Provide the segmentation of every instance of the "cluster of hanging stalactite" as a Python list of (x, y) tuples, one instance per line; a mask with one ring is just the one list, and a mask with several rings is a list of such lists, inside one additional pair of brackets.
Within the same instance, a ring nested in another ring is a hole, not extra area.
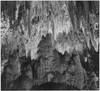
[[(72, 86), (77, 88), (80, 89), (97, 89), (97, 81), (98, 83), (97, 77), (99, 73), (99, 2), (97, 1), (12, 1), (2, 1), (1, 4), (1, 40), (1, 49), (2, 83), (2, 89), (39, 89), (34, 87), (50, 81), (57, 83), (66, 83), (68, 86)], [(60, 86), (57, 84), (58, 88)], [(64, 89), (68, 89), (67, 87)]]

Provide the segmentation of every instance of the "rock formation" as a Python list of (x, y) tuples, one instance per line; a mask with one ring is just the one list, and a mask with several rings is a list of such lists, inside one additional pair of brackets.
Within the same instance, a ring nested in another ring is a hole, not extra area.
[[(1, 1), (1, 65), (2, 69), (1, 80), (1, 88), (6, 90), (10, 89), (22, 90), (37, 89), (41, 86), (41, 89), (48, 89), (51, 87), (51, 89), (86, 89), (84, 90), (94, 89), (92, 90), (98, 89), (99, 67), (99, 1)], [(56, 87), (53, 87), (52, 88), (53, 84)], [(47, 88), (43, 88), (46, 86)]]

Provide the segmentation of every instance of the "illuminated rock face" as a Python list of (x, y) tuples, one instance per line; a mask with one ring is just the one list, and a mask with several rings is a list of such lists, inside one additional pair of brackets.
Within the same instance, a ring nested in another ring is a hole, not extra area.
[[(98, 18), (97, 14), (90, 12), (92, 13), (87, 13), (88, 9), (86, 11), (85, 8), (86, 7), (92, 8), (90, 10), (93, 8), (94, 12), (98, 6), (95, 6), (93, 2), (90, 2), (85, 5), (91, 5), (89, 6), (84, 6), (86, 2), (78, 2), (80, 3), (74, 2), (52, 2), (54, 1), (48, 2), (39, 2), (35, 1), (33, 2), (19, 2), (15, 5), (17, 5), (16, 12), (16, 16), (20, 24), (17, 29), (14, 30), (20, 31), (22, 34), (21, 36), (19, 32), (16, 32), (13, 34), (18, 35), (16, 39), (14, 41), (10, 39), (7, 40), (11, 42), (16, 42), (13, 46), (17, 45), (20, 46), (20, 50), (22, 54), (24, 49), (24, 52), (25, 50), (27, 57), (29, 53), (31, 55), (31, 59), (36, 59), (37, 57), (37, 52), (38, 48), (37, 47), (39, 43), (41, 40), (42, 36), (46, 36), (47, 32), (48, 33), (52, 34), (53, 38), (52, 37), (54, 48), (55, 48), (60, 52), (61, 52), (63, 55), (66, 50), (69, 54), (70, 53), (72, 52), (74, 48), (78, 51), (80, 51), (82, 52), (84, 45), (85, 47), (85, 41), (87, 45), (90, 50), (90, 39), (95, 50), (96, 51), (98, 51), (98, 42), (99, 44), (98, 35)], [(2, 12), (2, 21), (1, 25), (2, 25), (2, 30), (6, 31), (5, 32), (9, 29), (10, 25), (10, 21), (8, 17), (6, 20), (6, 24), (3, 17), (4, 12), (3, 14)], [(87, 18), (87, 14), (90, 21), (90, 27), (92, 27), (92, 29), (87, 25), (89, 25), (86, 18)], [(63, 40), (62, 42), (58, 42), (58, 38), (62, 39)], [(64, 37), (64, 38), (59, 35), (63, 35), (64, 32), (66, 37)], [(18, 42), (21, 38), (22, 40), (22, 44)], [(12, 8), (14, 4), (16, 3), (12, 2), (11, 6)], [(79, 17), (75, 12), (76, 10), (78, 14), (79, 12)], [(22, 7), (25, 5), (26, 9)], [(5, 34), (2, 33), (2, 36), (6, 35)], [(16, 37), (17, 36), (12, 36), (12, 33), (11, 35), (12, 37)], [(29, 5), (26, 5), (26, 3), (29, 3)], [(86, 12), (86, 16), (84, 13), (82, 12)], [(8, 3), (8, 5), (6, 8), (10, 5)], [(3, 28), (6, 26), (6, 29)], [(16, 22), (14, 23), (16, 24), (18, 23)], [(23, 43), (23, 47), (21, 46)], [(97, 8), (96, 11), (98, 12)], [(8, 12), (10, 12), (9, 9)], [(35, 21), (34, 22), (34, 23), (31, 22)], [(81, 32), (79, 31), (80, 29), (81, 31)], [(10, 33), (6, 34), (9, 35), (9, 34)], [(83, 5), (84, 7), (81, 6)], [(15, 46), (14, 49), (16, 48)], [(91, 7), (92, 5), (93, 7)], [(80, 7), (80, 11), (79, 9)], [(14, 20), (12, 21), (14, 22)], [(16, 40), (17, 38), (17, 42)], [(27, 8), (28, 7), (30, 8)], [(20, 9), (22, 10), (19, 10)], [(24, 12), (26, 13), (23, 13)], [(90, 30), (92, 31), (89, 31)]]
[[(2, 76), (5, 81), (3, 82), (8, 86), (7, 88), (11, 89), (13, 82), (18, 76), (22, 79), (22, 75), (21, 71), (25, 68), (27, 69), (27, 65), (23, 64), (19, 62), (19, 58), (24, 57), (22, 56), (28, 57), (30, 58), (30, 62), (26, 62), (26, 64), (32, 65), (31, 66), (33, 70), (26, 72), (25, 78), (21, 82), (15, 83), (17, 84), (21, 83), (19, 89), (31, 89), (32, 85), (40, 85), (46, 82), (51, 81), (60, 83), (63, 82), (67, 83), (67, 84), (78, 88), (79, 89), (83, 89), (86, 84), (87, 76), (87, 71), (99, 71), (99, 63), (98, 59), (99, 59), (98, 53), (99, 47), (99, 20), (99, 13), (98, 4), (95, 2), (90, 1), (88, 2), (82, 1), (78, 2), (74, 1), (39, 1), (19, 2), (15, 1), (17, 2), (2, 2), (1, 31), (2, 29), (1, 35), (2, 33), (1, 44), (2, 58), (2, 68), (4, 68), (2, 71)], [(87, 69), (89, 70), (83, 69), (86, 62), (84, 62), (85, 57), (89, 67)], [(14, 51), (18, 49), (20, 51), (15, 56)], [(50, 77), (46, 74), (50, 73), (54, 74)], [(74, 51), (78, 52), (78, 54), (76, 54), (73, 58)], [(80, 56), (78, 55), (83, 55), (83, 59), (80, 60)], [(7, 59), (8, 61), (6, 64), (3, 60)], [(84, 57), (84, 50), (86, 50), (86, 54)], [(87, 53), (88, 55), (89, 53), (90, 57), (88, 57)], [(83, 62), (83, 66), (81, 61), (84, 61)], [(34, 64), (37, 60), (38, 62)], [(11, 75), (7, 74), (9, 73), (13, 75)], [(13, 56), (9, 56), (9, 55), (13, 55)], [(13, 58), (14, 55), (15, 58)], [(21, 64), (22, 68), (20, 66)], [(17, 86), (14, 87), (17, 88)], [(7, 8), (9, 7), (10, 9)]]

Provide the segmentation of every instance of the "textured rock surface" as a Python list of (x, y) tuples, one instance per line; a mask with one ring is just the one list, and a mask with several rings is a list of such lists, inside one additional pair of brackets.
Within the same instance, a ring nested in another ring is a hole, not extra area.
[[(83, 1), (78, 2), (76, 1), (18, 1), (3, 1), (5, 2), (1, 2), (1, 53), (2, 75), (2, 89), (30, 89), (35, 86), (40, 85), (49, 81), (57, 82), (59, 83), (63, 83), (63, 82), (71, 86), (76, 87), (79, 89), (97, 89), (97, 81), (94, 79), (98, 76), (99, 77), (99, 42), (99, 6), (98, 1), (87, 1), (89, 2)], [(93, 78), (90, 76), (93, 75)], [(87, 65), (88, 67), (84, 66)]]

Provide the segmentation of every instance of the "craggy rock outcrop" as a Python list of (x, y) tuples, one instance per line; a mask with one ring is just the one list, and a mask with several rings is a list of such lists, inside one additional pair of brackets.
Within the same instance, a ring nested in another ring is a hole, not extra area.
[[(98, 88), (97, 83), (98, 83), (99, 73), (99, 2), (97, 1), (2, 1), (1, 4), (1, 63), (2, 68), (1, 81), (2, 89), (18, 89), (22, 90), (34, 89), (39, 86), (45, 90), (44, 86), (47, 86), (46, 90), (50, 88), (50, 85), (52, 88), (50, 89), (74, 89), (73, 87), (77, 88), (78, 89), (84, 89), (86, 90), (93, 89), (93, 90)], [(55, 87), (55, 88), (53, 86), (54, 83)], [(67, 84), (66, 86), (64, 85)]]
[(32, 70), (30, 65), (28, 65), (27, 69), (20, 75), (22, 76), (20, 76), (14, 81), (14, 85), (13, 85), (12, 89), (17, 90), (28, 90), (32, 88), (33, 84), (33, 80), (31, 79), (33, 79)]
[(74, 54), (71, 56), (75, 55), (74, 56), (71, 60), (71, 62), (67, 64), (66, 70), (63, 71), (63, 74), (58, 73), (60, 74), (58, 76), (57, 74), (54, 80), (55, 81), (56, 80), (58, 82), (64, 82), (70, 85), (78, 88), (79, 89), (83, 89), (83, 87), (84, 87), (86, 83), (85, 82), (87, 78), (87, 76), (86, 72), (83, 68), (80, 62), (79, 54)]
[(8, 61), (4, 66), (4, 70), (1, 77), (2, 77), (1, 81), (2, 85), (2, 89), (11, 89), (11, 85), (9, 88), (9, 83), (14, 81), (15, 80), (19, 77), (20, 74), (21, 76), (20, 65), (19, 61), (18, 57), (19, 59), (18, 55), (18, 51), (15, 50), (13, 54), (14, 55), (10, 55)]

